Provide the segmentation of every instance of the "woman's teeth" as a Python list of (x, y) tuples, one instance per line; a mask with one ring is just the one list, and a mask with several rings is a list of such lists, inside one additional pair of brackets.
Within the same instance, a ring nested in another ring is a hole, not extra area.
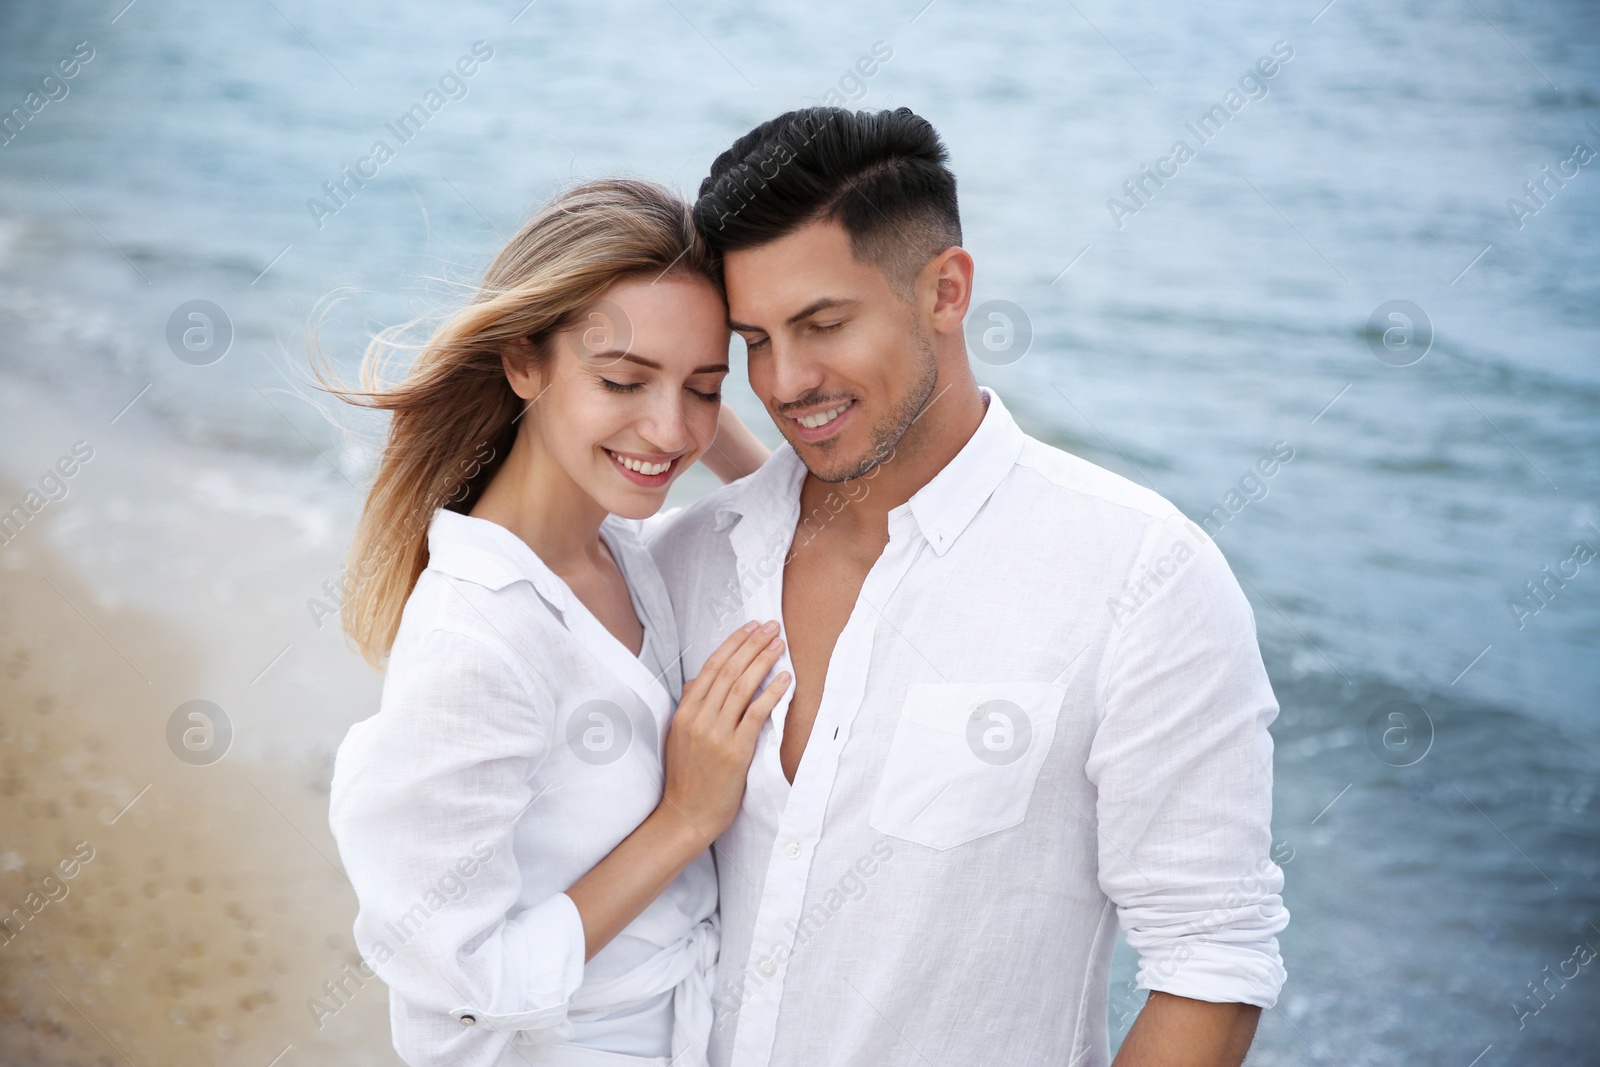
[(805, 428), (818, 428), (827, 424), (834, 420), (849, 407), (848, 403), (839, 407), (811, 415), (797, 418), (796, 421)]
[(609, 454), (618, 462), (629, 469), (647, 476), (655, 476), (666, 472), (672, 465), (672, 461), (661, 463), (648, 463), (607, 450)]

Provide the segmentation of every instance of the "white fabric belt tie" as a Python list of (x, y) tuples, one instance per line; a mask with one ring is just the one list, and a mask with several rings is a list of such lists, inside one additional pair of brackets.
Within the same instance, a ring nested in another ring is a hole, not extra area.
[(673, 989), (673, 1030), (671, 1046), (673, 1067), (708, 1067), (707, 1051), (713, 1020), (712, 997), (715, 965), (720, 943), (719, 917), (715, 914), (697, 924), (685, 939), (661, 951), (628, 972), (592, 986), (584, 985), (568, 1001), (568, 1019), (576, 1013), (598, 1017), (606, 1015)]

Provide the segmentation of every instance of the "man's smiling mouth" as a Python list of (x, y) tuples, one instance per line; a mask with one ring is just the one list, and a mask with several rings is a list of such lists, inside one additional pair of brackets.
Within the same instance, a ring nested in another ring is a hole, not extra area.
[(814, 443), (831, 435), (854, 407), (856, 403), (854, 399), (841, 402), (834, 402), (826, 408), (814, 409), (801, 415), (789, 414), (784, 415), (794, 425), (796, 436), (807, 442)]
[(795, 420), (805, 427), (811, 429), (819, 428), (831, 422), (840, 415), (851, 405), (848, 403), (819, 413), (799, 417)]

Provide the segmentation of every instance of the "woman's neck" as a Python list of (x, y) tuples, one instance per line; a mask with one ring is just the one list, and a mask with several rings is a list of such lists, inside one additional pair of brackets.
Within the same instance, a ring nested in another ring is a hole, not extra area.
[(524, 541), (554, 573), (562, 575), (603, 566), (606, 557), (598, 533), (606, 512), (525, 433), (519, 433), (503, 465), (496, 472), (470, 514), (505, 527)]

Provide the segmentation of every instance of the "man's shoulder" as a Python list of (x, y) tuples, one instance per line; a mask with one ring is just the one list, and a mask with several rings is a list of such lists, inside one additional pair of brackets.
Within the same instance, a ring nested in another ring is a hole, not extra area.
[(658, 561), (683, 559), (702, 550), (710, 538), (725, 536), (716, 531), (719, 514), (736, 499), (744, 483), (750, 476), (721, 485), (690, 503), (658, 515), (644, 523), (645, 539), (652, 556)]
[(1026, 435), (1015, 466), (1034, 473), (1056, 492), (1050, 493), (1066, 506), (1092, 506), (1139, 526), (1183, 517), (1182, 512), (1172, 503), (1155, 491), (1078, 456)]

